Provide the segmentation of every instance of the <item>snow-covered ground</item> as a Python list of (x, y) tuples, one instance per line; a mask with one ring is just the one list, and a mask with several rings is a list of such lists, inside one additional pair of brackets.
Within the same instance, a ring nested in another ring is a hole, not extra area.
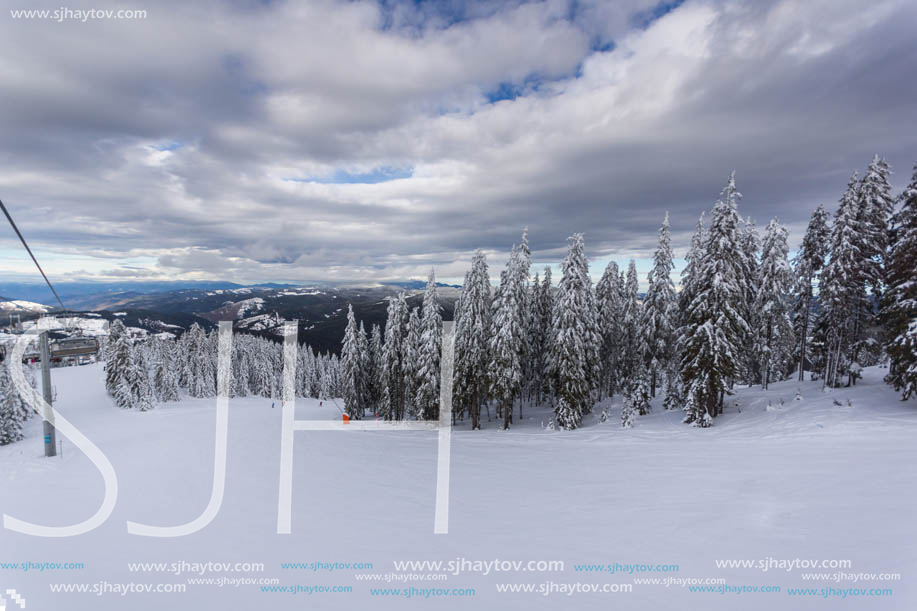
[[(118, 475), (119, 499), (110, 520), (92, 533), (68, 539), (42, 539), (0, 529), (0, 563), (83, 563), (81, 570), (0, 570), (0, 592), (13, 587), (28, 600), (28, 609), (474, 609), (911, 609), (917, 607), (917, 520), (917, 403), (903, 402), (880, 380), (885, 370), (869, 369), (857, 387), (822, 393), (819, 383), (783, 382), (767, 390), (741, 389), (711, 430), (680, 425), (681, 413), (656, 410), (628, 430), (621, 429), (619, 403), (613, 401), (608, 422), (598, 422), (599, 408), (580, 431), (546, 431), (547, 409), (532, 409), (507, 433), (493, 422), (477, 433), (460, 426), (453, 433), (449, 535), (433, 535), (437, 434), (429, 432), (296, 432), (292, 535), (276, 535), (282, 410), (261, 397), (230, 401), (227, 486), (221, 512), (208, 527), (191, 536), (155, 540), (127, 534), (126, 521), (170, 527), (197, 519), (210, 499), (214, 449), (215, 401), (190, 399), (145, 413), (117, 410), (103, 391), (101, 365), (53, 370), (59, 409), (109, 457)], [(47, 526), (80, 522), (96, 512), (102, 497), (102, 478), (91, 462), (65, 440), (63, 459), (43, 459), (39, 421), (30, 422), (26, 440), (0, 449), (0, 512)], [(393, 561), (457, 560), (564, 561), (563, 572), (493, 571), (486, 576), (468, 570), (442, 581), (365, 581), (356, 575), (429, 574), (429, 570), (396, 571)], [(264, 571), (198, 574), (130, 571), (127, 563), (184, 563), (264, 563)], [(52, 593), (49, 584), (101, 584), (186, 584), (187, 592), (114, 594)], [(497, 584), (631, 584), (630, 593), (499, 593)], [(279, 587), (350, 586), (353, 592), (263, 593), (260, 585), (188, 585), (188, 578), (279, 579)], [(848, 568), (791, 569), (717, 568), (716, 560), (766, 560), (851, 560)], [(729, 588), (779, 586), (781, 592), (691, 592), (687, 586), (635, 584), (634, 579), (724, 579)], [(373, 596), (369, 588), (475, 589), (474, 596)], [(574, 565), (678, 565), (677, 572), (576, 572)], [(892, 589), (888, 596), (789, 595), (790, 588)], [(851, 581), (804, 580), (802, 573), (901, 574), (898, 581)], [(339, 419), (334, 404), (298, 400), (297, 419)], [(372, 563), (372, 569), (289, 570), (280, 563)]]
[(23, 300), (0, 300), (0, 313), (45, 313), (53, 309), (46, 305), (34, 302)]

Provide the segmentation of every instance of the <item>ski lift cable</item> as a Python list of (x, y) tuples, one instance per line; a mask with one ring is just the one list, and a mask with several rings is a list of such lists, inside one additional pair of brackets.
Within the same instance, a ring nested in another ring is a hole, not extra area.
[[(0, 207), (17, 236), (28, 253), (49, 288), (60, 305), (62, 314), (66, 314), (68, 311), (58, 293), (45, 273), (21, 232), (12, 217), (2, 200), (0, 200)], [(73, 324), (73, 317), (71, 317), (71, 324)]]
[(38, 262), (36, 258), (3, 202), (0, 199), (0, 207), (31, 258), (60, 305), (62, 310), (66, 310), (66, 309), (60, 297)]

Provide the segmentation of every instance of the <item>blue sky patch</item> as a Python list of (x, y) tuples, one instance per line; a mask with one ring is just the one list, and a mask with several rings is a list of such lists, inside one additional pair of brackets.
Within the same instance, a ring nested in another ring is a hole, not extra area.
[(410, 178), (413, 174), (413, 168), (386, 167), (373, 168), (371, 171), (363, 173), (354, 173), (341, 170), (335, 171), (332, 175), (323, 177), (289, 178), (284, 178), (285, 181), (294, 182), (311, 182), (321, 184), (376, 184), (401, 179)]

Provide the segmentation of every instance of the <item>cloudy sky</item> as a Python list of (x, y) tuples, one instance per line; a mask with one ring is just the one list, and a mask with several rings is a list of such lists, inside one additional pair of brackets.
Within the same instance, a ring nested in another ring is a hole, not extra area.
[[(571, 233), (584, 232), (596, 275), (608, 259), (648, 258), (664, 213), (669, 210), (678, 254), (682, 255), (699, 212), (711, 207), (730, 171), (735, 170), (745, 213), (763, 226), (773, 215), (788, 225), (795, 241), (818, 202), (833, 210), (850, 173), (880, 153), (893, 165), (895, 188), (903, 187), (917, 158), (916, 3), (911, 0), (747, 2), (610, 0), (484, 1), (246, 1), (90, 3), (72, 9), (145, 9), (146, 19), (14, 18), (13, 9), (61, 9), (42, 1), (2, 0), (0, 18), (0, 194), (53, 279), (217, 279), (241, 282), (423, 278), (432, 265), (443, 279), (461, 278), (475, 248), (484, 248), (496, 268), (527, 224), (536, 263), (557, 262)], [(31, 265), (9, 228), (0, 228), (0, 278), (35, 279)]]

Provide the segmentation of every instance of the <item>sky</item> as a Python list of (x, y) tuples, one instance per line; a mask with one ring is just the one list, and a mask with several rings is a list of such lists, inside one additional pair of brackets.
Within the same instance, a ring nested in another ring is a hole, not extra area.
[[(917, 155), (916, 3), (910, 0), (698, 1), (591, 0), (501, 1), (167, 1), (84, 5), (79, 9), (147, 11), (144, 18), (15, 17), (17, 9), (61, 10), (61, 4), (0, 0), (0, 195), (53, 280), (221, 280), (237, 282), (384, 281), (425, 278), (432, 267), (442, 281), (460, 281), (478, 247), (486, 252), (494, 279), (526, 226), (536, 266), (560, 262), (570, 234), (584, 232), (594, 278), (609, 260), (637, 259), (641, 273), (647, 271), (661, 221), (669, 212), (677, 257), (684, 254), (699, 213), (711, 208), (732, 170), (744, 197), (739, 210), (763, 227), (773, 216), (788, 226), (794, 248), (816, 204), (833, 211), (852, 171), (863, 171), (875, 153), (890, 161), (896, 191), (908, 183)], [(10, 228), (0, 226), (0, 279), (40, 281)]]

